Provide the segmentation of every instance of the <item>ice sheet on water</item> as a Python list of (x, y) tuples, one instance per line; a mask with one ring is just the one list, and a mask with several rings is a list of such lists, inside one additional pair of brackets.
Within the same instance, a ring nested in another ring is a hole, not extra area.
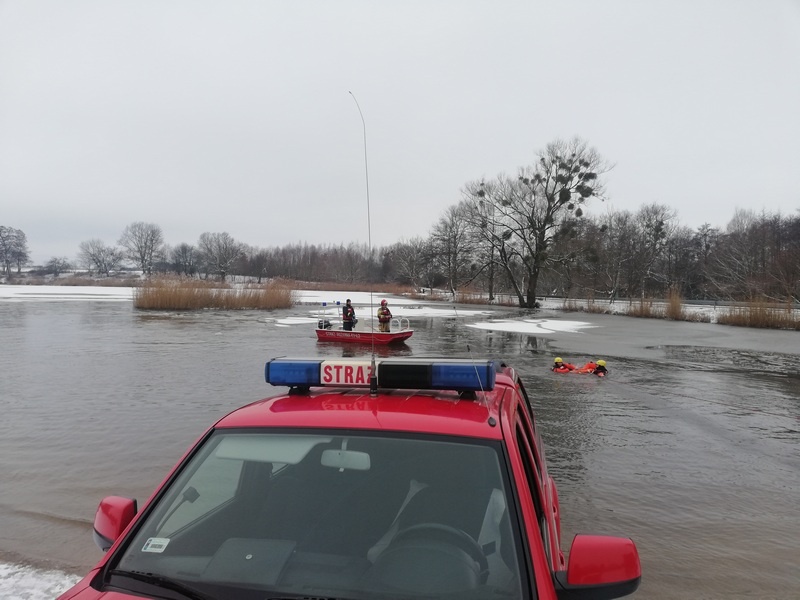
[(36, 569), (32, 567), (4, 563), (0, 563), (0, 597), (4, 600), (52, 600), (78, 581), (80, 577), (59, 571)]

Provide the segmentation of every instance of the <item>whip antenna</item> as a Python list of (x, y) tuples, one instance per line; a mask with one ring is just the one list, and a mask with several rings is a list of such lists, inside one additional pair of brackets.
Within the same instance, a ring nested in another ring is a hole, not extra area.
[[(369, 187), (368, 164), (366, 126), (362, 111), (358, 102), (351, 90), (349, 92), (357, 107), (362, 123), (363, 133), (364, 155), (367, 209), (368, 219), (368, 242), (369, 262), (372, 257), (371, 240), (371, 225), (370, 206)], [(371, 316), (370, 320), (372, 349), (371, 364), (370, 387), (370, 394), (374, 396), (377, 395), (377, 382), (375, 358), (374, 312), (374, 307), (372, 286), (370, 284), (370, 308)]]

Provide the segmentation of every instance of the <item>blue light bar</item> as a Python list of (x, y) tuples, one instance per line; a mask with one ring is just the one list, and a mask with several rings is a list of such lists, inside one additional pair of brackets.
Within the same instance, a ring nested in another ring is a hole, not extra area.
[(393, 389), (413, 389), (470, 391), (493, 390), (495, 382), (495, 369), (493, 361), (477, 361), (453, 359), (430, 359), (426, 360), (406, 359), (383, 360), (377, 365), (379, 387)]
[(456, 364), (447, 363), (443, 364), (437, 363), (432, 364), (431, 384), (433, 389), (446, 389), (478, 391), (483, 390), (493, 390), (495, 383), (495, 367), (493, 361), (485, 361), (472, 363)]
[[(455, 359), (385, 359), (376, 362), (378, 388), (384, 389), (406, 389), (472, 391), (491, 391), (495, 385), (495, 363), (490, 360), (479, 361)], [(300, 387), (307, 388), (312, 386), (329, 387), (368, 387), (372, 374), (370, 362), (365, 360), (314, 360), (279, 358), (267, 362), (265, 369), (266, 382), (276, 386)]]
[(274, 359), (267, 362), (265, 368), (265, 378), (267, 382), (275, 386), (286, 386), (290, 387), (299, 386), (316, 386), (320, 385), (320, 367), (321, 361), (317, 360)]

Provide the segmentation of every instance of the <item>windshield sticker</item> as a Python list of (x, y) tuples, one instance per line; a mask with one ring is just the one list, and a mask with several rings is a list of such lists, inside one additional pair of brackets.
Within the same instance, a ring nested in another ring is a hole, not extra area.
[(145, 543), (141, 551), (144, 552), (158, 553), (162, 553), (166, 548), (170, 540), (169, 538), (149, 538)]

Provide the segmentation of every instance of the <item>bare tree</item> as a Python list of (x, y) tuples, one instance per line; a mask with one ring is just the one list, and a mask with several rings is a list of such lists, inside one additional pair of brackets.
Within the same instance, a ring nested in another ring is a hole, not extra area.
[(499, 211), (493, 202), (493, 196), (487, 192), (486, 182), (481, 181), (469, 183), (461, 192), (465, 199), (463, 203), (463, 216), (468, 224), (475, 243), (474, 252), (474, 257), (477, 262), (478, 274), (486, 273), (486, 283), (490, 302), (494, 300), (495, 286), (495, 276), (499, 255), (498, 250), (507, 246), (508, 237), (504, 239), (506, 230), (497, 220)]
[(46, 271), (57, 278), (62, 273), (72, 268), (72, 265), (66, 257), (53, 257), (46, 263), (45, 267)]
[(109, 277), (111, 272), (119, 269), (124, 259), (124, 255), (122, 250), (113, 246), (108, 246), (99, 239), (93, 239), (79, 243), (79, 262), (91, 270), (95, 270)]
[(433, 253), (431, 241), (416, 236), (407, 242), (400, 242), (390, 247), (387, 251), (395, 278), (401, 281), (410, 282), (415, 289), (424, 283), (430, 286), (429, 276), (432, 263)]
[(7, 277), (11, 277), (11, 267), (15, 265), (17, 273), (20, 273), (23, 266), (30, 262), (26, 234), (21, 230), (4, 226), (0, 226), (0, 263)]
[(473, 262), (473, 251), (475, 247), (475, 242), (465, 218), (467, 208), (462, 204), (446, 208), (445, 215), (434, 225), (430, 238), (435, 259), (447, 279), (448, 288), (455, 298), (456, 292), (461, 286), (475, 277), (475, 272), (469, 269)]
[(267, 275), (268, 269), (270, 263), (269, 258), (269, 254), (266, 250), (245, 246), (242, 258), (244, 262), (243, 269), (243, 274), (252, 277), (256, 277), (258, 283), (261, 283), (263, 278)]
[(220, 233), (212, 233), (206, 232), (200, 235), (198, 243), (198, 247), (202, 253), (207, 264), (207, 268), (208, 272), (219, 274), (221, 280), (224, 281), (230, 272), (233, 265), (244, 253), (243, 245), (237, 241), (226, 232)]
[(99, 239), (92, 239), (79, 243), (78, 262), (87, 269), (109, 276), (112, 271), (118, 269), (124, 259), (122, 250), (113, 246), (107, 245)]
[(181, 243), (170, 251), (170, 260), (172, 268), (180, 275), (192, 276), (198, 271), (197, 260), (197, 251), (195, 247), (186, 243)]
[(602, 157), (582, 140), (576, 138), (569, 142), (558, 140), (547, 145), (534, 165), (521, 168), (516, 179), (501, 175), (495, 181), (468, 184), (466, 193), (491, 205), (491, 228), (484, 228), (484, 238), (493, 245), (497, 263), (504, 269), (522, 307), (536, 307), (535, 298), (540, 272), (567, 258), (551, 254), (551, 246), (556, 236), (568, 234), (572, 220), (584, 215), (581, 206), (593, 197), (603, 198), (604, 189), (599, 177), (609, 169)]
[(165, 259), (166, 254), (163, 233), (160, 226), (151, 223), (133, 222), (125, 228), (118, 242), (124, 249), (126, 258), (130, 260), (147, 276), (152, 274), (154, 264)]
[(698, 277), (698, 291), (702, 299), (708, 299), (710, 296), (711, 275), (710, 258), (712, 252), (719, 240), (719, 231), (708, 223), (704, 223), (696, 232), (694, 238), (694, 242), (697, 249), (697, 258), (699, 270)]
[(758, 251), (759, 247), (756, 237), (758, 218), (752, 210), (737, 209), (726, 227), (725, 233), (721, 235), (712, 255), (710, 277), (719, 294), (725, 299), (750, 299), (758, 296), (763, 273), (759, 267)]
[(646, 297), (648, 281), (653, 280), (663, 284), (666, 280), (666, 273), (653, 267), (662, 256), (677, 227), (675, 211), (664, 205), (653, 203), (641, 207), (635, 216), (637, 235), (634, 245), (632, 266), (635, 271), (639, 281), (639, 292), (642, 298)]

